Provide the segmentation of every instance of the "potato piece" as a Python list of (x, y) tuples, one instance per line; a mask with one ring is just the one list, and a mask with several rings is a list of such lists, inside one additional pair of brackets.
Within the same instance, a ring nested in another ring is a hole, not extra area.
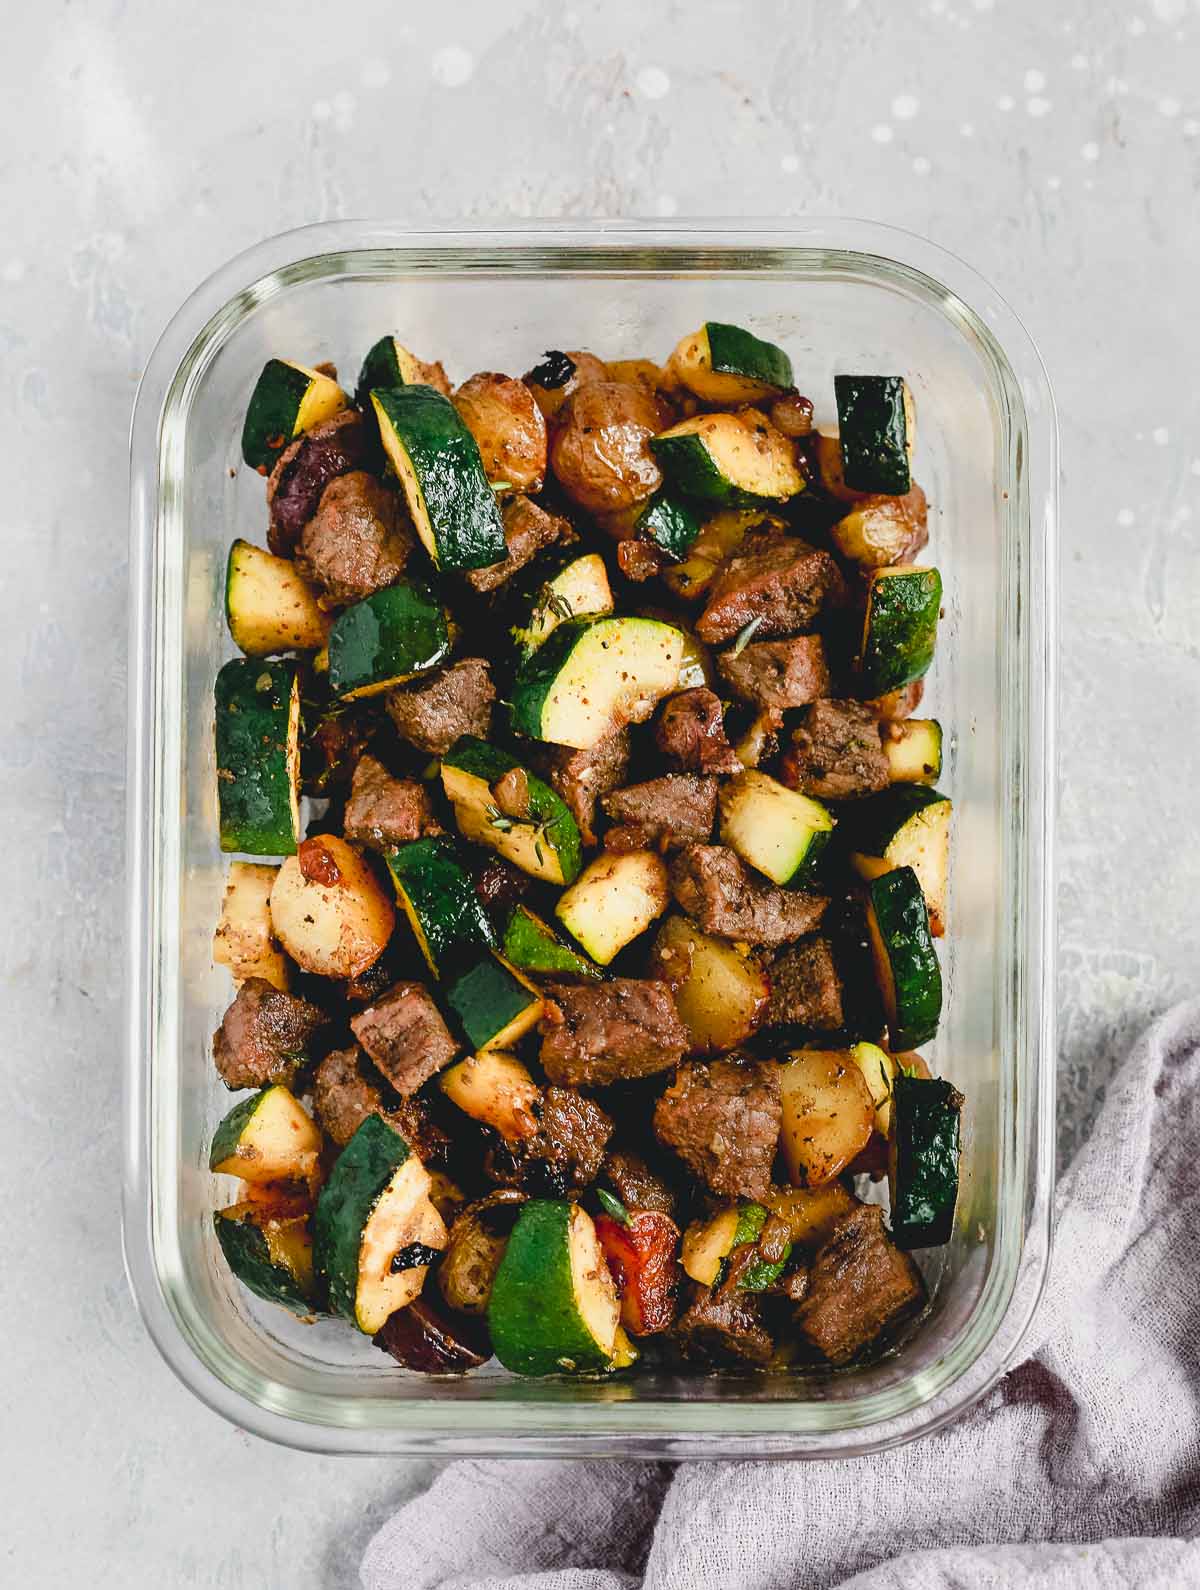
[(692, 1039), (692, 1054), (720, 1053), (737, 1047), (755, 1030), (767, 1002), (770, 987), (756, 963), (729, 944), (701, 932), (685, 916), (673, 915), (664, 921), (658, 932), (651, 958), (650, 974), (660, 977), (672, 988), (678, 1012)]
[[(548, 352), (540, 363), (524, 375), (524, 380), (548, 424), (555, 423), (568, 399), (583, 385), (610, 380), (607, 366), (595, 355), (585, 351), (573, 350), (566, 353)], [(568, 363), (572, 368), (560, 382), (559, 377)]]
[(274, 935), (270, 912), (270, 895), (278, 870), (277, 866), (235, 861), (230, 864), (218, 927), (214, 934), (212, 954), (214, 963), (226, 966), (238, 984), (252, 977), (262, 978), (281, 991), (288, 991), (289, 979), (287, 962)]
[(781, 1069), (783, 1120), (781, 1145), (792, 1181), (798, 1186), (815, 1187), (833, 1181), (867, 1144), (874, 1127), (875, 1107), (868, 1085), (850, 1053), (844, 1051), (800, 1050)]
[(827, 493), (837, 499), (849, 503), (860, 503), (872, 494), (856, 491), (846, 486), (843, 476), (843, 467), (839, 434), (820, 431), (816, 433), (815, 456), (821, 484)]
[(514, 491), (532, 493), (542, 490), (547, 464), (547, 437), (545, 420), (531, 389), (522, 382), (498, 373), (484, 372), (472, 376), (458, 388), (453, 397), (454, 404), (478, 445), (489, 483), (507, 483)]
[(505, 1141), (516, 1142), (536, 1135), (543, 1091), (517, 1056), (497, 1050), (490, 1050), (460, 1061), (443, 1073), (439, 1080), (442, 1090), (455, 1105), (471, 1118), (495, 1129)]
[(893, 1084), (898, 1068), (896, 1058), (874, 1044), (860, 1041), (850, 1049), (849, 1054), (863, 1074), (873, 1099), (875, 1114), (875, 1131), (885, 1139), (889, 1134), (891, 1125)]
[(830, 534), (839, 551), (865, 571), (911, 561), (928, 540), (927, 521), (927, 500), (921, 487), (915, 484), (905, 496), (871, 496), (862, 498), (845, 516), (831, 527)]
[(640, 386), (602, 380), (584, 385), (570, 398), (563, 409), (551, 448), (551, 469), (570, 498), (585, 511), (601, 515), (615, 513), (647, 499), (662, 485), (662, 475), (648, 445), (650, 438), (660, 430), (666, 414), (653, 396)]
[(394, 907), (367, 863), (344, 839), (323, 835), (302, 841), (296, 855), (287, 858), (280, 867), (269, 899), (274, 932), (292, 959), (305, 971), (329, 977), (352, 978), (360, 975), (375, 962), (391, 938), (395, 919)]
[(482, 1315), (486, 1311), (496, 1270), (503, 1255), (511, 1226), (527, 1196), (513, 1189), (500, 1189), (464, 1209), (453, 1222), (444, 1255), (436, 1270), (437, 1284), (449, 1307), (468, 1315)]
[(658, 393), (662, 387), (664, 378), (662, 369), (652, 361), (644, 359), (629, 359), (617, 361), (609, 361), (607, 366), (608, 378), (613, 381), (639, 386), (653, 394)]
[(835, 1226), (854, 1208), (856, 1200), (839, 1181), (834, 1180), (823, 1186), (812, 1188), (784, 1188), (772, 1187), (762, 1201), (769, 1210), (788, 1225), (792, 1242), (812, 1249), (820, 1247), (829, 1239)]

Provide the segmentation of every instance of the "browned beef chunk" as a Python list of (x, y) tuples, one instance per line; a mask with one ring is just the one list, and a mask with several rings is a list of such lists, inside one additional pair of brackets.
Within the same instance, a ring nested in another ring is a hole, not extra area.
[(613, 853), (627, 853), (645, 850), (654, 850), (658, 844), (658, 837), (655, 830), (647, 826), (635, 824), (623, 824), (607, 828), (602, 839), (603, 849)]
[(504, 533), (508, 551), (507, 557), (498, 563), (464, 573), (466, 582), (481, 594), (495, 590), (533, 560), (538, 553), (557, 542), (569, 542), (577, 539), (568, 519), (548, 512), (522, 494), (510, 499), (503, 512)]
[(383, 1113), (380, 1092), (363, 1074), (361, 1068), (362, 1051), (356, 1045), (331, 1052), (318, 1067), (313, 1084), (313, 1102), (318, 1121), (325, 1133), (339, 1146), (344, 1146), (368, 1116)]
[(782, 1123), (780, 1073), (776, 1062), (733, 1058), (687, 1062), (679, 1067), (674, 1083), (660, 1097), (653, 1113), (656, 1134), (718, 1195), (758, 1198), (767, 1192)]
[(841, 575), (830, 555), (796, 538), (772, 533), (752, 533), (722, 564), (709, 589), (707, 603), (696, 624), (696, 632), (702, 641), (714, 645), (733, 638), (751, 621), (759, 620), (754, 636), (760, 640), (811, 628), (830, 593), (841, 590)]
[(355, 768), (370, 740), (370, 726), (364, 718), (353, 712), (330, 712), (322, 716), (301, 742), (301, 771), (305, 793), (324, 798), (348, 788)]
[(309, 1060), (308, 1047), (313, 1037), (327, 1019), (323, 1010), (305, 1000), (278, 990), (263, 978), (249, 978), (243, 983), (213, 1038), (213, 1058), (224, 1083), (231, 1089), (256, 1088), (278, 1083), (290, 1086), (298, 1072)]
[(600, 1169), (628, 1210), (654, 1210), (675, 1218), (677, 1213), (677, 1196), (670, 1184), (655, 1172), (643, 1156), (630, 1149), (619, 1147), (609, 1150)]
[(721, 702), (714, 692), (700, 686), (670, 697), (664, 705), (655, 728), (655, 737), (659, 750), (681, 770), (707, 774), (738, 773), (743, 765), (726, 739)]
[(435, 671), (410, 684), (393, 689), (386, 696), (387, 711), (401, 736), (419, 749), (433, 755), (444, 755), (459, 737), (465, 734), (486, 737), (490, 727), (492, 709), (496, 694), (489, 676), (489, 665), (484, 659), (472, 657)]
[(668, 555), (660, 548), (648, 541), (634, 538), (620, 540), (617, 547), (617, 562), (622, 573), (631, 581), (641, 583), (660, 574), (671, 563)]
[(910, 1257), (896, 1248), (885, 1231), (881, 1209), (863, 1204), (838, 1224), (828, 1242), (817, 1253), (810, 1272), (808, 1296), (797, 1311), (796, 1320), (802, 1334), (834, 1364), (844, 1363), (875, 1339), (881, 1331), (921, 1305), (925, 1293), (920, 1273)]
[(736, 694), (766, 711), (776, 711), (803, 706), (827, 694), (831, 681), (820, 636), (800, 635), (782, 640), (750, 643), (735, 655), (733, 649), (717, 654), (717, 666)]
[(769, 973), (770, 993), (763, 1025), (767, 1027), (796, 1027), (815, 1032), (831, 1032), (842, 1028), (844, 1017), (841, 981), (836, 970), (829, 940), (819, 935), (802, 940), (781, 952), (772, 965)]
[(715, 777), (695, 774), (670, 774), (617, 790), (602, 797), (604, 812), (617, 823), (633, 825), (642, 831), (648, 841), (647, 848), (658, 846), (674, 849), (686, 844), (707, 841), (711, 836), (716, 815), (717, 781)]
[(537, 1196), (561, 1197), (594, 1181), (601, 1167), (607, 1142), (613, 1128), (613, 1120), (596, 1102), (572, 1087), (547, 1086), (542, 1099), (536, 1134), (518, 1144), (505, 1144), (492, 1152), (487, 1166), (492, 1177), (505, 1184), (518, 1186)]
[(753, 945), (776, 946), (802, 937), (817, 928), (828, 901), (799, 889), (782, 890), (755, 877), (732, 851), (721, 845), (693, 845), (678, 854), (671, 863), (670, 880), (675, 900), (700, 928), (718, 937), (744, 941)]
[(540, 1060), (548, 1078), (558, 1084), (601, 1086), (624, 1079), (649, 1075), (674, 1065), (690, 1045), (690, 1038), (677, 1013), (671, 991), (664, 982), (615, 977), (602, 984), (551, 983), (545, 986), (546, 1010), (540, 1029), (542, 1036)]
[(621, 784), (629, 769), (630, 741), (628, 729), (620, 729), (586, 750), (547, 745), (535, 752), (536, 769), (565, 801), (576, 820), (585, 844), (595, 844), (595, 807), (598, 799)]
[(454, 1058), (460, 1052), (427, 988), (421, 983), (407, 981), (396, 984), (379, 1000), (351, 1020), (351, 1030), (382, 1074), (401, 1096), (409, 1096)]
[(320, 584), (335, 602), (352, 603), (398, 581), (415, 542), (399, 495), (375, 477), (360, 470), (339, 476), (325, 488), (316, 512), (303, 529), (295, 554), (296, 565), (304, 575)]
[(882, 790), (889, 784), (889, 770), (880, 735), (878, 722), (873, 713), (859, 702), (843, 700), (819, 700), (806, 709), (804, 719), (795, 732), (793, 745), (781, 761), (780, 780), (808, 795), (828, 799), (854, 798)]
[(714, 1289), (695, 1287), (691, 1302), (675, 1325), (675, 1335), (683, 1352), (689, 1357), (716, 1363), (737, 1362), (757, 1366), (768, 1364), (774, 1349), (772, 1339), (762, 1323), (760, 1298), (757, 1293), (725, 1288)]
[(355, 767), (349, 799), (345, 808), (343, 830), (346, 838), (380, 850), (442, 831), (432, 811), (425, 786), (417, 780), (395, 778), (372, 756), (364, 755)]
[(317, 425), (291, 443), (275, 463), (266, 491), (270, 517), (268, 535), (269, 549), (278, 556), (292, 556), (308, 521), (314, 516), (326, 487), (339, 476), (364, 468), (371, 461), (375, 444), (370, 428), (357, 410), (347, 409)]

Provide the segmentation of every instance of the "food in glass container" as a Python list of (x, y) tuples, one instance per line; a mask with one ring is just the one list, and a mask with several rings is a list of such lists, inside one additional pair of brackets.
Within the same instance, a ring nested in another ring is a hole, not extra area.
[[(937, 1033), (943, 990), (934, 937), (946, 932), (951, 802), (932, 786), (941, 771), (941, 725), (911, 717), (934, 654), (942, 588), (938, 570), (911, 562), (926, 541), (926, 497), (911, 478), (913, 403), (900, 376), (838, 377), (839, 437), (818, 432), (785, 350), (745, 329), (712, 320), (680, 341), (666, 363), (550, 351), (522, 380), (485, 370), (456, 388), (391, 333), (369, 350), (351, 401), (332, 372), (273, 358), (256, 386), (244, 429), (246, 462), (271, 474), (266, 550), (234, 540), (226, 585), (229, 633), (244, 655), (224, 665), (215, 686), (222, 848), (264, 861), (233, 861), (215, 952), (240, 986), (213, 1044), (227, 1086), (255, 1089), (218, 1128), (210, 1164), (243, 1183), (236, 1203), (214, 1213), (223, 1254), (244, 1286), (298, 1314), (340, 1316), (410, 1370), (465, 1374), (491, 1357), (520, 1375), (630, 1371), (642, 1356), (694, 1365), (848, 1364), (884, 1348), (926, 1297), (911, 1251), (949, 1241), (954, 1219), (962, 1096), (912, 1053)], [(892, 1223), (856, 1194), (886, 1176)]]

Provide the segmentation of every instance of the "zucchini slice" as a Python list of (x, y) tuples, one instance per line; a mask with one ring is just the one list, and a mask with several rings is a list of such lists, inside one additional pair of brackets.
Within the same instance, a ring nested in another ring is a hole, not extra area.
[(325, 644), (331, 620), (319, 605), (315, 589), (300, 576), (291, 560), (278, 557), (239, 538), (232, 543), (227, 562), (225, 590), (225, 609), (229, 631), (237, 647), (248, 656), (264, 656), (281, 651), (318, 649)]
[(497, 955), (487, 953), (471, 966), (449, 978), (444, 985), (445, 1003), (456, 1017), (471, 1047), (480, 1052), (492, 1049), (505, 1050), (514, 1045), (537, 1024), (543, 1013), (543, 1002), (536, 988)]
[(798, 467), (791, 443), (757, 410), (745, 410), (736, 414), (720, 413), (698, 415), (685, 420), (650, 439), (650, 447), (665, 475), (686, 496), (725, 506), (752, 506), (788, 499), (804, 489), (805, 481)]
[(460, 738), (441, 762), (442, 787), (454, 807), (457, 825), (464, 837), (493, 849), (530, 875), (559, 887), (572, 884), (582, 866), (581, 841), (577, 822), (560, 796), (508, 753), (472, 735)]
[(491, 1049), (453, 1064), (439, 1076), (439, 1084), (446, 1096), (470, 1118), (494, 1129), (508, 1142), (517, 1142), (535, 1136), (543, 1091), (518, 1058), (497, 1049)]
[(215, 681), (215, 732), (220, 841), (221, 851), (281, 857), (295, 853), (299, 832), (299, 674), (294, 661), (239, 658), (225, 663)]
[(900, 1051), (915, 1048), (933, 1038), (939, 1024), (942, 1001), (942, 982), (940, 968), (930, 933), (928, 913), (918, 876), (910, 866), (898, 867), (866, 883), (867, 902), (866, 917), (872, 957), (889, 1030), (890, 1049)]
[(596, 963), (606, 967), (625, 945), (641, 934), (665, 910), (670, 897), (666, 867), (658, 854), (647, 850), (599, 855), (560, 898), (554, 913)]
[(685, 1273), (700, 1285), (712, 1287), (721, 1279), (727, 1259), (736, 1247), (757, 1241), (768, 1216), (768, 1209), (758, 1202), (741, 1202), (722, 1209), (709, 1220), (697, 1222), (687, 1228), (682, 1239), (680, 1261)]
[(426, 584), (404, 580), (380, 590), (344, 610), (333, 624), (328, 641), (328, 674), (331, 691), (346, 700), (378, 694), (442, 663), (450, 654), (451, 642), (446, 612)]
[(905, 564), (873, 571), (869, 579), (860, 666), (865, 695), (875, 698), (924, 677), (933, 659), (942, 598), (942, 582), (938, 569)]
[(446, 1245), (449, 1233), (430, 1197), (431, 1177), (405, 1140), (376, 1114), (365, 1118), (338, 1158), (317, 1202), (314, 1224), (314, 1259), (317, 1272), (327, 1281), (331, 1311), (354, 1322), (363, 1333), (374, 1334), (392, 1313), (412, 1302), (422, 1291), (429, 1264)]
[(573, 976), (598, 980), (602, 975), (600, 969), (586, 957), (560, 940), (548, 924), (523, 905), (517, 905), (510, 914), (504, 930), (501, 947), (504, 958), (515, 967), (532, 975)]
[(687, 389), (704, 402), (719, 405), (747, 403), (778, 395), (794, 384), (791, 360), (783, 349), (735, 325), (711, 321), (681, 340), (671, 356), (669, 367)]
[(647, 720), (659, 699), (677, 689), (685, 639), (679, 629), (656, 620), (627, 617), (576, 619), (560, 624), (549, 640), (520, 664), (512, 689), (512, 726), (527, 737), (587, 750), (622, 726)]
[(287, 991), (289, 984), (288, 962), (274, 935), (270, 910), (270, 896), (278, 870), (275, 866), (235, 861), (230, 864), (218, 926), (214, 934), (212, 952), (214, 964), (227, 966), (238, 984), (252, 977), (263, 978), (281, 991)]
[(241, 439), (243, 457), (248, 466), (268, 475), (280, 454), (292, 439), (347, 407), (350, 399), (334, 379), (314, 369), (289, 361), (270, 359), (263, 367), (248, 403)]
[(950, 1240), (959, 1185), (960, 1121), (964, 1098), (948, 1081), (911, 1076), (901, 1071), (894, 1081), (894, 1122), (889, 1155), (889, 1181), (893, 1238), (898, 1247), (909, 1250), (940, 1245)]
[(242, 1100), (227, 1113), (217, 1128), (210, 1147), (209, 1168), (215, 1173), (235, 1176), (256, 1186), (279, 1181), (311, 1182), (317, 1173), (323, 1141), (321, 1131), (290, 1091), (281, 1085), (273, 1085)]
[(883, 742), (892, 783), (934, 784), (941, 775), (943, 764), (943, 731), (938, 720), (909, 718), (892, 724)]
[(607, 614), (613, 611), (614, 603), (606, 566), (599, 553), (553, 554), (533, 565), (530, 576), (518, 585), (503, 606), (507, 626), (522, 658), (535, 652), (561, 624), (569, 620)]
[(839, 375), (834, 380), (844, 484), (855, 491), (904, 496), (911, 488), (910, 462), (915, 438), (915, 413), (909, 388), (901, 376)]
[(373, 344), (364, 358), (355, 391), (355, 401), (360, 408), (369, 411), (371, 390), (421, 385), (437, 386), (437, 380), (432, 378), (441, 367), (431, 365), (419, 359), (393, 335), (386, 335)]
[(760, 509), (721, 509), (706, 519), (683, 561), (664, 570), (663, 581), (681, 601), (697, 601), (704, 596), (722, 562), (739, 547), (749, 531), (760, 526), (769, 527), (781, 523)]
[(236, 1278), (254, 1294), (307, 1319), (316, 1312), (319, 1289), (313, 1266), (312, 1243), (308, 1212), (297, 1213), (254, 1202), (244, 1202), (213, 1213), (214, 1228), (225, 1259)]
[(889, 1136), (892, 1116), (893, 1087), (899, 1068), (896, 1058), (872, 1042), (859, 1042), (852, 1046), (849, 1053), (862, 1073), (875, 1104), (875, 1132), (885, 1139)]
[(450, 400), (430, 386), (417, 385), (371, 390), (371, 401), (377, 416), (385, 453), (401, 484), (416, 529), (436, 568), (473, 569), (495, 564), (508, 556), (501, 516), (474, 438)]
[(668, 491), (659, 491), (637, 511), (633, 523), (633, 534), (638, 538), (652, 542), (676, 562), (686, 557), (700, 532), (700, 522), (687, 505), (678, 497)]
[(949, 798), (922, 784), (898, 784), (858, 805), (854, 812), (854, 849), (850, 859), (862, 878), (871, 879), (899, 866), (910, 866), (916, 874), (924, 894), (933, 936), (941, 937), (945, 930), (950, 830), (952, 804)]
[(619, 1320), (619, 1300), (590, 1216), (579, 1205), (557, 1200), (531, 1200), (521, 1210), (496, 1273), (488, 1306), (488, 1325), (497, 1357), (509, 1371), (530, 1375), (606, 1370), (613, 1367)]
[(495, 948), (495, 933), (470, 876), (458, 857), (452, 843), (437, 837), (400, 845), (387, 858), (398, 899), (408, 919), (426, 961), (436, 978), (477, 957), (480, 950)]
[(719, 797), (721, 840), (774, 883), (784, 885), (808, 876), (825, 849), (834, 826), (834, 819), (822, 804), (791, 789), (762, 772), (750, 768), (723, 785)]

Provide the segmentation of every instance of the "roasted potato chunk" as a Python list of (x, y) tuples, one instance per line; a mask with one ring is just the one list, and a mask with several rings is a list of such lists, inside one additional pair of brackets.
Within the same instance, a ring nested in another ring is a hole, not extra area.
[(547, 460), (547, 437), (545, 420), (530, 388), (523, 382), (494, 372), (481, 372), (469, 378), (455, 391), (453, 402), (478, 445), (488, 480), (494, 484), (504, 482), (515, 491), (537, 493), (544, 483)]
[(647, 444), (658, 431), (665, 416), (656, 399), (640, 386), (603, 380), (583, 386), (567, 401), (551, 449), (551, 469), (566, 493), (582, 510), (599, 515), (617, 513), (649, 498), (662, 483), (662, 475)]

